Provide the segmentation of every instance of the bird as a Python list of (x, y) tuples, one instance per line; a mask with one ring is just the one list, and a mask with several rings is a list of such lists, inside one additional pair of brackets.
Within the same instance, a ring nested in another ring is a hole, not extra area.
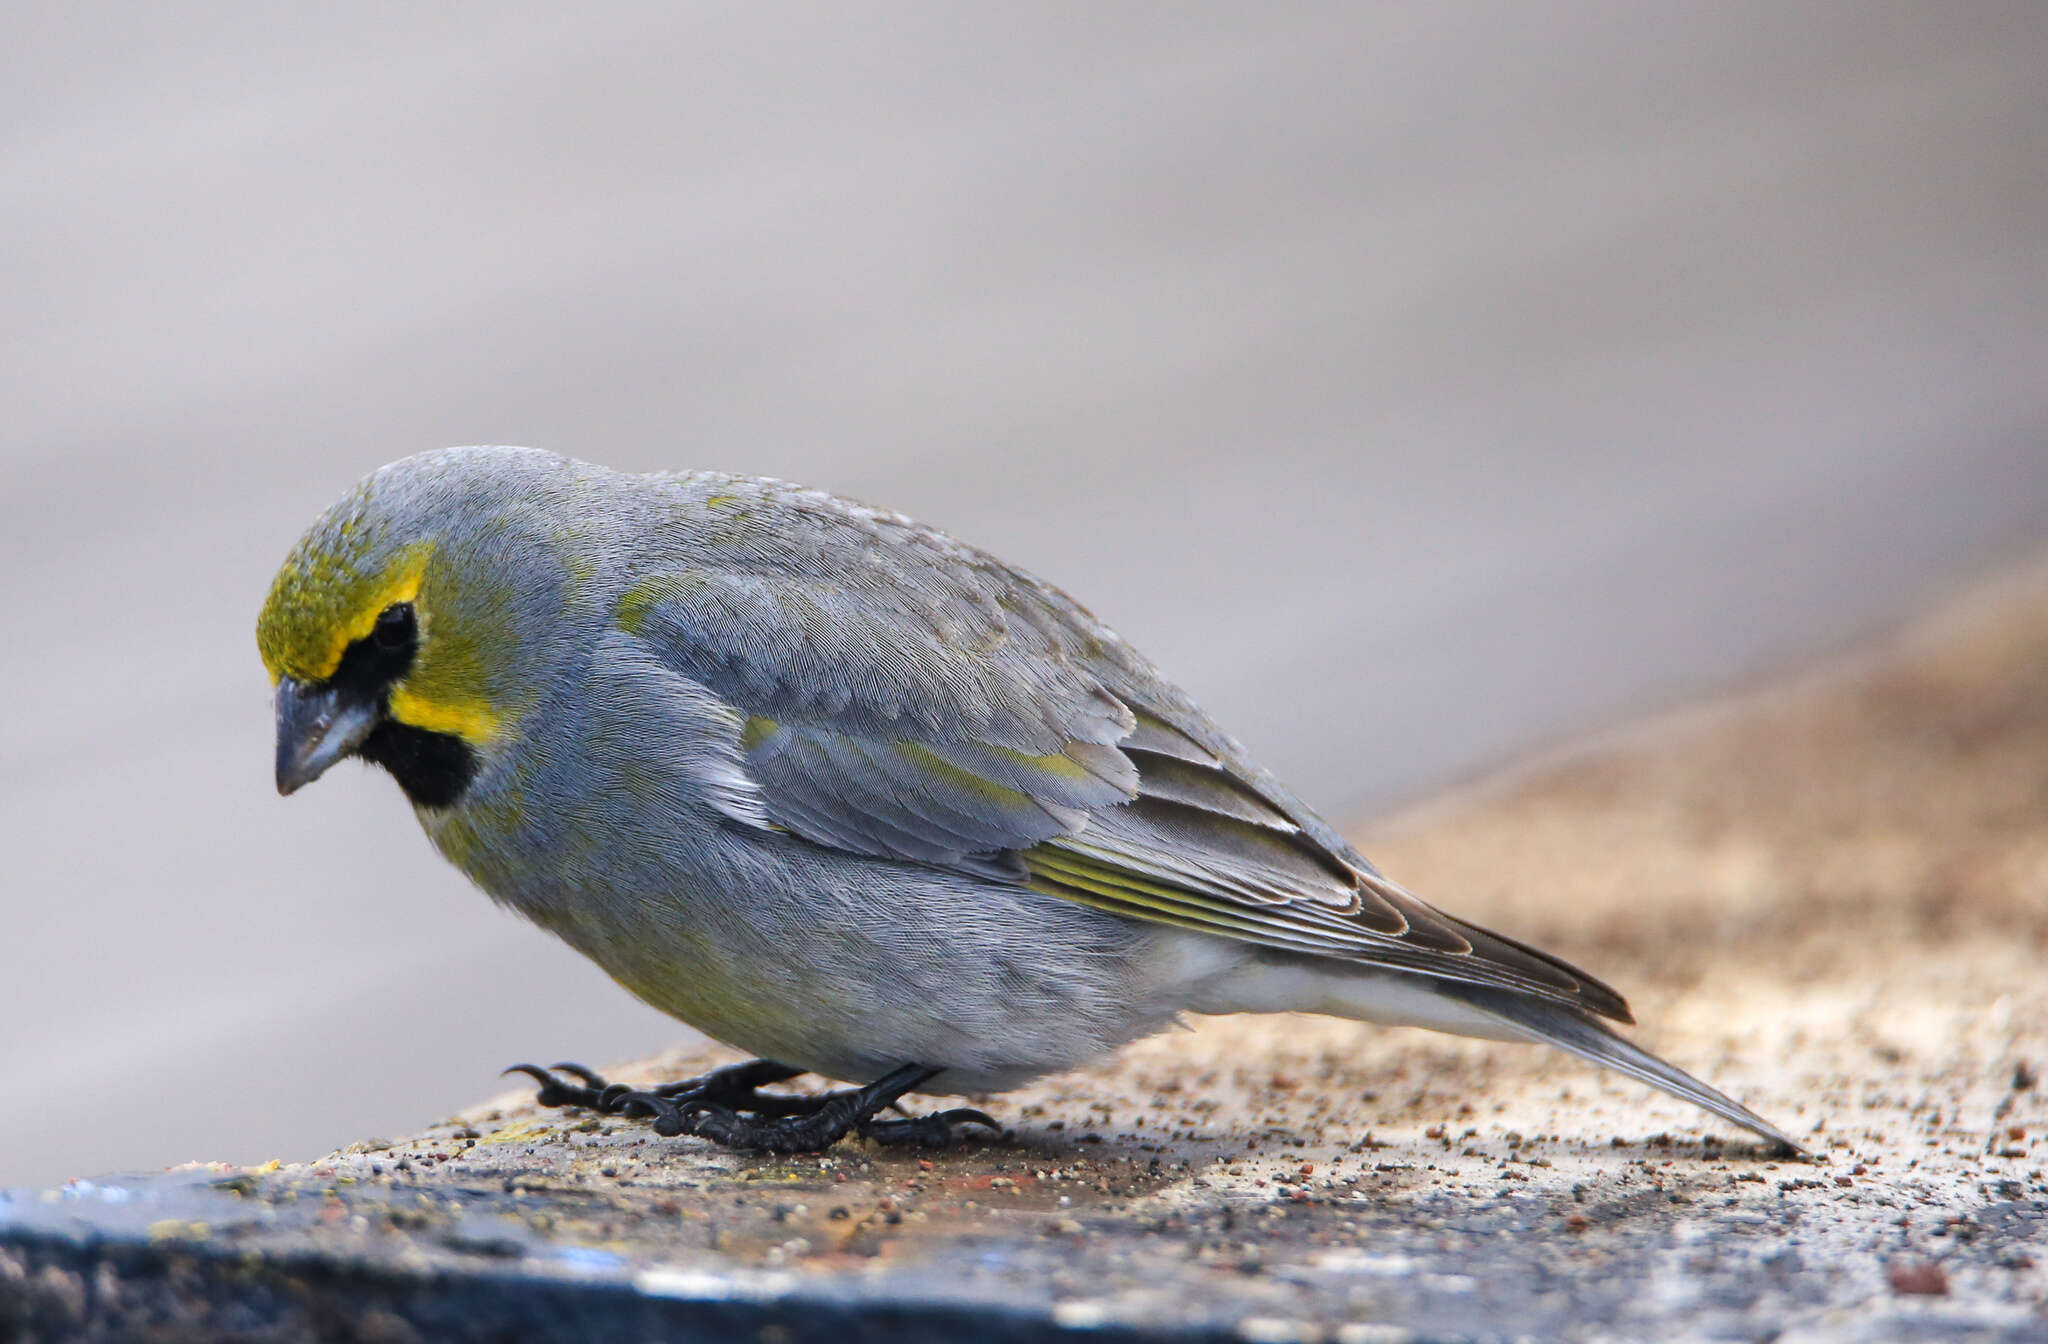
[[(972, 1106), (909, 1116), (904, 1095), (983, 1097), (1092, 1062), (1193, 1015), (1295, 1011), (1555, 1047), (1686, 1100), (1790, 1155), (1800, 1146), (1761, 1116), (1617, 1033), (1634, 1019), (1618, 992), (1560, 958), (1436, 908), (1386, 877), (1239, 746), (1147, 659), (1056, 586), (911, 518), (775, 479), (702, 471), (625, 473), (538, 449), (484, 446), (423, 451), (361, 479), (304, 533), (279, 568), (256, 622), (257, 647), (274, 688), (277, 790), (288, 796), (351, 756), (391, 774), (436, 850), (487, 895), (570, 944), (641, 1000), (752, 1058), (698, 1077), (633, 1088), (576, 1064), (520, 1065), (544, 1106), (585, 1106), (752, 1152), (815, 1152), (852, 1134), (882, 1144), (942, 1145), (1000, 1125)], [(847, 1085), (819, 1095), (762, 1090), (806, 1073)]]

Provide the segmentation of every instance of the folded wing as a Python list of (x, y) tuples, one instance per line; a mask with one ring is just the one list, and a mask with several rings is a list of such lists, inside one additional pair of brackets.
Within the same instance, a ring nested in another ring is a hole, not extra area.
[(903, 519), (775, 484), (718, 478), (721, 500), (748, 489), (748, 508), (778, 514), (740, 553), (722, 545), (716, 563), (681, 563), (640, 583), (620, 602), (619, 621), (665, 664), (734, 707), (736, 765), (757, 795), (730, 815), (852, 853), (960, 868), (1126, 915), (1306, 955), (1344, 959), (1536, 995), (1578, 1010), (1629, 1021), (1627, 1006), (1610, 988), (1545, 954), (1442, 913), (1382, 877), (1325, 824), (1257, 768), (1181, 694), (1066, 595), (969, 547)]

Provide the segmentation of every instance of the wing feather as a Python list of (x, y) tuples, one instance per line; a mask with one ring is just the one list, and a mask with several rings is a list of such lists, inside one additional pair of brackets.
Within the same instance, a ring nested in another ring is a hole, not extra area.
[(810, 842), (855, 853), (960, 868), (1124, 914), (1311, 956), (1332, 957), (1517, 991), (1627, 1022), (1628, 1008), (1614, 991), (1555, 958), (1447, 915), (1385, 879), (1322, 820), (1283, 789), (1147, 663), (1064, 594), (957, 541), (894, 516), (772, 482), (705, 476), (676, 480), (691, 507), (733, 521), (677, 547), (676, 564), (639, 583), (620, 600), (617, 621), (665, 666), (727, 702), (741, 727), (733, 751), (761, 806), (726, 810), (740, 824), (778, 825)]

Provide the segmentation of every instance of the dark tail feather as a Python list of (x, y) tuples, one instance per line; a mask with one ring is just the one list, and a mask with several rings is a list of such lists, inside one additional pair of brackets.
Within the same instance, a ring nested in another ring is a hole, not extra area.
[(1439, 985), (1439, 992), (1485, 1012), (1528, 1039), (1545, 1043), (1629, 1076), (1697, 1106), (1778, 1145), (1789, 1155), (1803, 1155), (1805, 1150), (1790, 1137), (1729, 1097), (1613, 1033), (1600, 1023), (1565, 1006), (1501, 988), (1452, 982)]

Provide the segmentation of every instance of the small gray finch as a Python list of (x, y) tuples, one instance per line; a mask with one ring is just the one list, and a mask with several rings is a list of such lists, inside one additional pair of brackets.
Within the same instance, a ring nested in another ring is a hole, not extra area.
[[(277, 787), (289, 794), (351, 755), (391, 772), (437, 850), (488, 894), (569, 942), (644, 1001), (759, 1059), (660, 1088), (628, 1089), (573, 1065), (516, 1066), (541, 1082), (540, 1100), (650, 1117), (656, 1129), (763, 1151), (814, 1151), (853, 1131), (882, 1142), (943, 1142), (991, 1118), (963, 1107), (909, 1120), (879, 1115), (905, 1093), (992, 1093), (1096, 1059), (1189, 1014), (1299, 1010), (1556, 1047), (1642, 1080), (1792, 1151), (1789, 1137), (1729, 1098), (1618, 1036), (1601, 1020), (1632, 1021), (1620, 995), (1559, 959), (1440, 911), (1387, 880), (1135, 651), (1061, 591), (937, 530), (823, 493), (772, 480), (707, 473), (629, 475), (535, 450), (482, 447), (421, 453), (362, 480), (305, 533), (278, 573), (258, 621), (258, 646), (276, 688)], [(761, 1091), (805, 1071), (856, 1085), (821, 1097)]]

